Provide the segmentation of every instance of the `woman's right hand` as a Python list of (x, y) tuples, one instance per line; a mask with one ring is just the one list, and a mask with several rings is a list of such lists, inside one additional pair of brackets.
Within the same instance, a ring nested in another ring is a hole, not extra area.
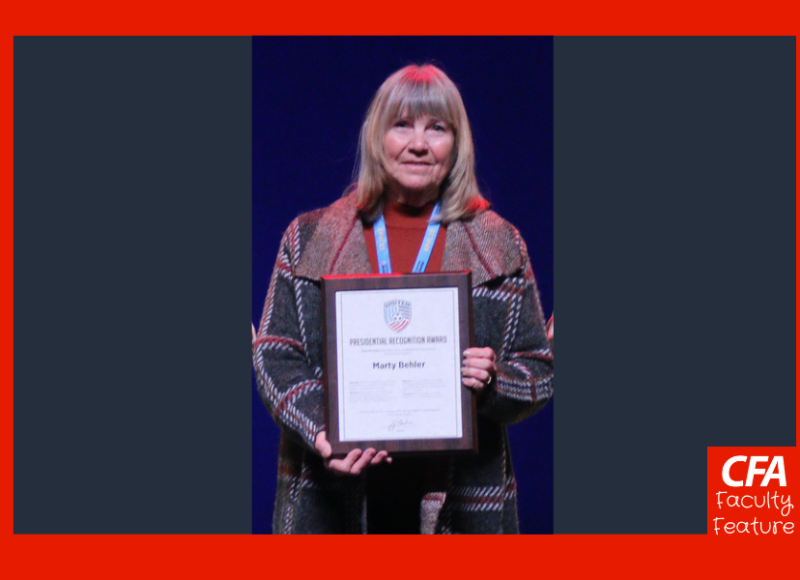
[(331, 445), (327, 440), (325, 431), (321, 431), (316, 437), (315, 442), (315, 449), (323, 456), (325, 467), (337, 475), (358, 475), (369, 465), (376, 465), (384, 462), (391, 463), (392, 459), (388, 456), (388, 452), (384, 451), (377, 451), (373, 448), (369, 448), (364, 451), (357, 449), (352, 450), (342, 459), (331, 459), (332, 451)]

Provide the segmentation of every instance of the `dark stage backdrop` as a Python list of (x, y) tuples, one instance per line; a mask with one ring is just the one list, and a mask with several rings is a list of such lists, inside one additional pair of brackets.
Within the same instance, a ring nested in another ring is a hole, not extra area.
[[(352, 178), (360, 126), (372, 95), (387, 76), (407, 64), (431, 62), (444, 69), (461, 90), (474, 133), (479, 184), (497, 212), (518, 227), (528, 245), (545, 312), (553, 310), (553, 105), (553, 44), (551, 38), (375, 38), (253, 38), (253, 287), (252, 320), (258, 323), (282, 233), (296, 215), (329, 204), (338, 199)], [(534, 417), (509, 429), (519, 488), (520, 525), (522, 533), (553, 533), (553, 401)], [(265, 410), (253, 382), (253, 533), (269, 533), (275, 492), (279, 431)]]

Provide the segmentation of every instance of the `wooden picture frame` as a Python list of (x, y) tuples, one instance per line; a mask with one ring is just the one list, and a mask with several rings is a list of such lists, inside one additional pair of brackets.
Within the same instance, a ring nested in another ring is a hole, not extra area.
[(450, 272), (437, 274), (322, 276), (324, 356), (324, 377), (326, 406), (327, 436), (335, 456), (343, 456), (354, 448), (384, 450), (391, 454), (477, 451), (477, 414), (475, 393), (461, 384), (462, 352), (474, 343), (470, 272)]

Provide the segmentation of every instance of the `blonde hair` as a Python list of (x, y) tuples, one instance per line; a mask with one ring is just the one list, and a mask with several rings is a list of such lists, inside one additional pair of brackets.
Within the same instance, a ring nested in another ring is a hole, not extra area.
[(355, 192), (358, 207), (363, 217), (370, 221), (377, 219), (383, 208), (383, 195), (388, 179), (385, 169), (383, 150), (384, 137), (392, 121), (402, 113), (415, 118), (426, 114), (438, 117), (452, 127), (454, 134), (453, 165), (441, 186), (440, 197), (442, 204), (441, 221), (446, 223), (470, 216), (488, 207), (489, 203), (480, 193), (475, 175), (474, 145), (466, 111), (458, 89), (442, 70), (430, 64), (407, 66), (388, 77), (377, 91), (369, 107), (360, 133), (358, 171), (356, 180), (345, 193)]

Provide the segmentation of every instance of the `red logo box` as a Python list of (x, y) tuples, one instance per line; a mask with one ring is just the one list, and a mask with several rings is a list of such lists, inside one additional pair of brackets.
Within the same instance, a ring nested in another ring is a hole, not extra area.
[(707, 519), (707, 534), (719, 538), (788, 538), (800, 533), (797, 528), (797, 516), (798, 506), (794, 504), (800, 500), (800, 495), (791, 492), (798, 490), (796, 447), (709, 447), (707, 458), (707, 484), (708, 490)]

